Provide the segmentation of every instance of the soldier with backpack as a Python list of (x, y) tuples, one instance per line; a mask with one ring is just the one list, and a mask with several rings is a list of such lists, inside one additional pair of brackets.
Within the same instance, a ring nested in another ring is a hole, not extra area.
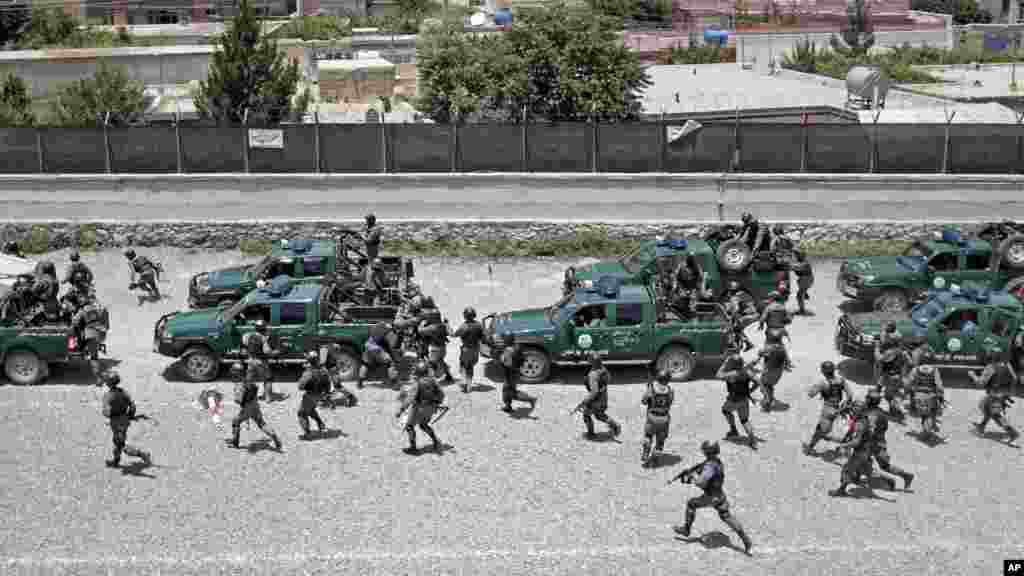
[(775, 400), (775, 387), (779, 381), (783, 372), (791, 370), (792, 366), (790, 358), (783, 342), (783, 330), (769, 330), (766, 336), (766, 346), (759, 352), (759, 357), (763, 362), (764, 367), (761, 375), (760, 388), (762, 392), (761, 408), (763, 412), (770, 412)]
[(241, 363), (237, 362), (231, 366), (230, 372), (232, 380), (235, 384), (235, 401), (239, 407), (239, 412), (232, 421), (232, 434), (231, 447), (239, 448), (241, 425), (250, 420), (256, 423), (257, 427), (273, 441), (276, 450), (281, 450), (282, 442), (277, 434), (265, 421), (259, 405), (258, 394), (258, 386), (254, 380), (246, 376), (244, 367)]
[(501, 362), (503, 374), (502, 397), (502, 411), (512, 413), (512, 402), (516, 401), (529, 403), (532, 410), (538, 399), (520, 391), (517, 387), (520, 365), (522, 361), (522, 353), (512, 334), (505, 334), (503, 338), (504, 347), (501, 357)]
[(116, 373), (107, 375), (106, 382), (108, 389), (102, 400), (103, 414), (108, 420), (112, 432), (113, 448), (112, 459), (106, 461), (106, 466), (113, 468), (119, 467), (122, 454), (140, 458), (147, 464), (152, 463), (150, 454), (140, 449), (127, 444), (127, 432), (133, 420), (137, 417), (135, 404), (130, 395), (120, 387), (121, 377)]
[(445, 397), (444, 392), (432, 375), (426, 362), (420, 361), (415, 366), (413, 372), (413, 381), (411, 387), (400, 394), (400, 408), (395, 417), (400, 418), (405, 411), (409, 412), (404, 429), (408, 436), (409, 445), (405, 452), (409, 454), (415, 454), (419, 451), (416, 444), (416, 427), (420, 428), (431, 439), (435, 453), (440, 453), (443, 447), (431, 425), (431, 419), (442, 405)]

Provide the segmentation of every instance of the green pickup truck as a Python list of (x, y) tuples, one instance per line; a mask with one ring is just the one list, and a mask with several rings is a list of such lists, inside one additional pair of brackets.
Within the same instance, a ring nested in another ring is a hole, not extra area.
[(520, 373), (523, 382), (540, 383), (547, 380), (553, 363), (577, 363), (585, 360), (586, 352), (598, 351), (606, 361), (624, 363), (649, 363), (656, 360), (658, 368), (669, 371), (674, 381), (684, 381), (690, 378), (698, 360), (724, 357), (734, 346), (733, 335), (724, 310), (718, 303), (699, 303), (696, 317), (683, 321), (662, 311), (659, 319), (659, 305), (652, 285), (621, 285), (616, 281), (604, 280), (595, 287), (577, 289), (552, 306), (490, 315), (484, 318), (485, 337), (481, 352), (486, 358), (500, 358), (505, 334), (512, 334), (516, 342), (524, 347)]
[(845, 357), (874, 362), (874, 347), (887, 322), (895, 322), (907, 350), (922, 350), (922, 360), (942, 366), (961, 367), (975, 367), (983, 364), (979, 356), (980, 351), (1011, 351), (1011, 357), (1017, 366), (1021, 365), (1024, 353), (1021, 342), (1024, 331), (1024, 304), (1014, 296), (1005, 292), (992, 292), (982, 289), (970, 289), (957, 293), (948, 290), (931, 291), (923, 302), (907, 312), (872, 312), (856, 314), (845, 314), (839, 319), (835, 336), (835, 347), (839, 354)]
[(153, 351), (179, 360), (178, 366), (187, 381), (208, 382), (217, 378), (222, 363), (243, 358), (241, 343), (245, 334), (252, 331), (257, 320), (264, 320), (269, 328), (269, 339), (279, 354), (272, 359), (275, 363), (301, 362), (308, 351), (318, 350), (330, 344), (339, 344), (340, 350), (334, 359), (338, 364), (342, 381), (356, 379), (364, 346), (373, 324), (394, 321), (395, 308), (388, 306), (335, 306), (332, 292), (339, 288), (335, 283), (303, 284), (282, 276), (274, 279), (266, 286), (253, 291), (231, 306), (178, 312), (162, 316), (155, 325)]
[[(261, 283), (283, 275), (301, 282), (321, 282), (325, 277), (340, 276), (359, 276), (367, 261), (365, 256), (349, 242), (340, 242), (329, 240), (293, 240), (276, 243), (270, 254), (254, 264), (231, 267), (197, 274), (189, 282), (188, 304), (190, 308), (198, 308), (229, 305), (239, 301)], [(401, 257), (381, 256), (380, 261), (384, 275), (384, 285), (387, 290), (385, 300), (396, 306), (400, 304), (401, 294), (414, 272), (412, 262)]]
[(657, 277), (659, 266), (666, 266), (673, 271), (691, 253), (701, 268), (708, 276), (708, 286), (716, 300), (723, 301), (727, 296), (728, 284), (735, 280), (740, 286), (744, 296), (753, 302), (759, 310), (764, 307), (769, 294), (780, 290), (789, 294), (789, 267), (784, 264), (750, 262), (748, 252), (735, 247), (735, 243), (724, 243), (720, 245), (716, 241), (697, 238), (682, 240), (660, 240), (646, 241), (632, 253), (617, 260), (600, 262), (575, 269), (576, 285), (583, 287), (591, 286), (605, 277), (614, 277), (627, 284), (646, 285)]
[(66, 363), (73, 359), (81, 357), (73, 330), (69, 326), (61, 325), (21, 327), (9, 324), (0, 325), (0, 359), (3, 363), (5, 375), (9, 381), (17, 385), (31, 385), (39, 383), (49, 375), (49, 365)]
[(930, 289), (947, 287), (954, 284), (983, 283), (993, 290), (1004, 290), (1024, 299), (1024, 260), (1017, 252), (1012, 238), (999, 242), (996, 238), (965, 240), (956, 232), (946, 231), (933, 238), (915, 241), (903, 255), (846, 259), (843, 263), (837, 276), (837, 290), (849, 299), (870, 304), (875, 310), (889, 312), (903, 311), (922, 299)]

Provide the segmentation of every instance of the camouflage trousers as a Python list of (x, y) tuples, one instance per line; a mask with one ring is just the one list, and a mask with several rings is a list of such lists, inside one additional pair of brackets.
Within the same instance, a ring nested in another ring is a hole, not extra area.
[(141, 458), (145, 456), (145, 452), (138, 448), (127, 444), (127, 432), (132, 420), (125, 417), (121, 418), (111, 418), (109, 422), (112, 433), (113, 450), (112, 455), (112, 459), (115, 463), (119, 462), (122, 454)]

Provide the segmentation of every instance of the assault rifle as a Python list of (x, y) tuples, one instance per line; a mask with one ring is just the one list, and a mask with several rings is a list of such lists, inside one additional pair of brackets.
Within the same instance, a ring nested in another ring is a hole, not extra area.
[(702, 468), (705, 462), (702, 462), (685, 469), (668, 481), (666, 485), (670, 485), (680, 480), (684, 483), (692, 483), (694, 474)]
[(145, 414), (136, 414), (130, 418), (133, 421), (147, 421), (155, 425), (159, 424), (157, 420)]
[(570, 416), (582, 411), (585, 406), (586, 406), (587, 402), (586, 400), (585, 400), (581, 402), (570, 412)]

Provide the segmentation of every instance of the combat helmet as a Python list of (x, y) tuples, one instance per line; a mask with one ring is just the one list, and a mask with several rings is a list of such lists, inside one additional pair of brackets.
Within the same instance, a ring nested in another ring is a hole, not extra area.
[(592, 366), (597, 367), (601, 366), (603, 362), (602, 361), (601, 356), (597, 351), (593, 351), (588, 354), (588, 358)]
[(714, 442), (706, 440), (701, 443), (701, 452), (706, 456), (716, 456), (720, 454), (720, 447), (718, 442)]
[(882, 399), (882, 395), (881, 391), (876, 388), (871, 388), (873, 389), (869, 390), (865, 397), (865, 402), (866, 406), (871, 407), (876, 407), (880, 405)]
[(239, 362), (234, 362), (230, 367), (229, 372), (232, 379), (236, 380), (240, 380), (244, 375), (244, 366)]
[(823, 361), (820, 366), (820, 370), (823, 375), (827, 377), (830, 377), (834, 375), (836, 370), (836, 365), (831, 361)]
[(126, 251), (125, 250), (124, 255), (127, 259), (131, 260), (135, 259), (136, 255), (135, 251), (131, 249), (130, 249)]
[(257, 319), (254, 324), (254, 329), (258, 332), (264, 332), (267, 330), (267, 326), (266, 321), (262, 319)]
[(117, 386), (121, 383), (121, 379), (119, 374), (115, 372), (108, 374), (105, 378), (105, 382), (109, 387), (113, 387)]
[(413, 375), (417, 377), (426, 377), (429, 373), (429, 368), (428, 364), (424, 361), (420, 361), (414, 366), (413, 371)]
[(80, 260), (80, 255), (78, 251), (72, 251), (69, 257), (70, 261), (75, 262), (81, 261)]
[(660, 370), (656, 376), (656, 381), (662, 384), (666, 384), (670, 382), (671, 378), (671, 373), (667, 370)]
[(307, 353), (305, 358), (307, 363), (311, 366), (315, 367), (319, 366), (320, 359), (318, 351), (311, 351)]
[(463, 312), (463, 316), (466, 321), (471, 321), (475, 319), (477, 315), (476, 310), (472, 307), (466, 307)]

